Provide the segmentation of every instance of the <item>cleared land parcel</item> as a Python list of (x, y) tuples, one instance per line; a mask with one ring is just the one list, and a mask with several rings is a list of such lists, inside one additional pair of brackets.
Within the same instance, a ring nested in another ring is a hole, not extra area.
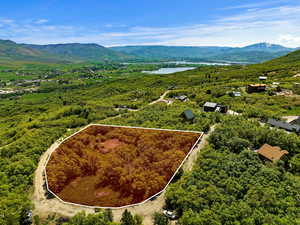
[(195, 144), (201, 138), (201, 133), (197, 132), (191, 132), (137, 128), (95, 125), (91, 125), (67, 139), (53, 152), (46, 167), (46, 171), (48, 184), (48, 188), (63, 201), (89, 206), (106, 207), (120, 207), (139, 203), (144, 201), (163, 190)]

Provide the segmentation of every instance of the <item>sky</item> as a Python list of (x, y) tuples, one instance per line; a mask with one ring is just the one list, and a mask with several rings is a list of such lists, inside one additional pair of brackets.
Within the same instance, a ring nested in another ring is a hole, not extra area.
[(261, 42), (279, 44), (289, 47), (300, 47), (300, 0), (204, 0), (101, 0), (10, 0), (1, 2), (0, 9), (0, 39), (9, 39), (19, 43), (42, 44), (71, 43), (95, 43), (106, 46), (133, 45), (169, 45), (192, 46), (223, 46), (240, 47)]

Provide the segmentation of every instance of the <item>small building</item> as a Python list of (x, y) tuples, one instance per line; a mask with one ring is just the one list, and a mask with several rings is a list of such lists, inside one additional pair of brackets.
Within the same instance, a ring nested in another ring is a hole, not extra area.
[(267, 87), (265, 84), (249, 84), (247, 87), (247, 92), (250, 93), (255, 93), (262, 92), (266, 91)]
[(267, 79), (267, 77), (265, 76), (259, 76), (259, 80), (262, 81), (266, 81)]
[(215, 112), (217, 108), (218, 104), (216, 103), (210, 102), (206, 102), (203, 106), (203, 110), (206, 112)]
[(210, 102), (206, 102), (203, 107), (203, 111), (206, 112), (214, 112), (227, 113), (228, 109), (228, 106), (226, 106), (221, 104)]
[(185, 110), (181, 115), (185, 120), (190, 121), (194, 120), (195, 117), (194, 113), (190, 110)]
[(275, 127), (286, 130), (286, 131), (299, 133), (300, 131), (300, 125), (294, 124), (292, 124), (278, 120), (276, 120), (271, 118), (269, 119), (268, 119), (267, 123), (272, 126)]
[(231, 91), (229, 95), (232, 97), (241, 97), (241, 92), (239, 92), (233, 91), (232, 93)]
[(217, 112), (224, 113), (224, 114), (227, 113), (228, 109), (228, 107), (227, 106), (218, 104), (218, 105), (215, 111)]
[(175, 96), (174, 98), (183, 102), (185, 102), (189, 99), (188, 98), (186, 95), (183, 95), (179, 96)]
[(268, 160), (273, 162), (277, 162), (279, 160), (285, 155), (289, 153), (288, 151), (284, 150), (283, 150), (279, 147), (274, 147), (268, 144), (264, 144), (258, 151), (257, 149), (257, 153), (264, 158)]

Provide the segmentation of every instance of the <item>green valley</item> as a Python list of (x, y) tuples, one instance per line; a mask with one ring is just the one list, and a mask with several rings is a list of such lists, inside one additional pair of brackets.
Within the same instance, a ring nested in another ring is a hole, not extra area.
[[(165, 208), (178, 212), (177, 222), (181, 225), (222, 224), (299, 224), (300, 213), (299, 209), (300, 183), (299, 175), (300, 147), (299, 134), (271, 128), (266, 123), (269, 118), (280, 119), (284, 116), (300, 116), (300, 110), (300, 61), (300, 51), (296, 51), (285, 56), (263, 63), (250, 65), (210, 66), (202, 65), (193, 70), (171, 74), (159, 75), (146, 74), (141, 71), (162, 68), (166, 64), (123, 64), (110, 62), (96, 63), (57, 64), (13, 62), (1, 64), (0, 71), (0, 125), (0, 224), (16, 225), (21, 224), (29, 224), (28, 217), (36, 224), (123, 224), (142, 224), (142, 218), (129, 208), (121, 217), (117, 211), (103, 210), (85, 211), (92, 214), (80, 213), (73, 217), (61, 210), (54, 213), (50, 208), (40, 213), (42, 209), (35, 203), (39, 200), (34, 198), (35, 172), (41, 157), (53, 143), (91, 123), (211, 132), (191, 171), (184, 171), (182, 176), (173, 181), (165, 195)], [(260, 158), (255, 151), (266, 143), (286, 149), (289, 153), (283, 160), (273, 163)], [(226, 114), (215, 112), (203, 112), (204, 102), (214, 102), (228, 106), (230, 111)], [(144, 213), (144, 224), (149, 224), (153, 217), (162, 224), (166, 222), (162, 207), (155, 215)], [(266, 92), (248, 93), (246, 89), (248, 84), (262, 83), (267, 86)], [(187, 108), (193, 112), (195, 119), (187, 122), (181, 115)], [(187, 96), (187, 101), (181, 101), (177, 96)], [(241, 96), (233, 97), (231, 92), (239, 92)], [(266, 80), (260, 81), (259, 76), (266, 76)], [(44, 49), (35, 49), (42, 53)], [(49, 201), (47, 195), (43, 201)], [(159, 102), (160, 96), (165, 97)], [(32, 218), (27, 212), (33, 213)], [(33, 51), (31, 55), (38, 54)]]

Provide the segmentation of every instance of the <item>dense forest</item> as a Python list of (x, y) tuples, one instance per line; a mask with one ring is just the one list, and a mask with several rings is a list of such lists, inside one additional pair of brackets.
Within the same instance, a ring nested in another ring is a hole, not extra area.
[[(185, 157), (199, 138), (201, 134), (197, 133), (157, 130), (117, 127), (102, 126), (90, 126), (63, 142), (52, 154), (46, 168), (49, 188), (62, 199), (66, 201), (84, 205), (108, 207), (119, 207), (142, 202), (160, 191), (164, 188)], [(80, 195), (83, 191), (86, 195)]]
[[(202, 151), (192, 172), (184, 175), (182, 179), (175, 184), (171, 185), (167, 193), (167, 203), (170, 207), (179, 211), (182, 215), (178, 224), (190, 225), (219, 224), (280, 224), (284, 225), (293, 224), (299, 224), (300, 212), (300, 203), (299, 199), (300, 193), (299, 166), (296, 162), (300, 154), (300, 139), (295, 135), (289, 135), (282, 131), (273, 130), (271, 131), (266, 127), (262, 127), (256, 122), (246, 120), (242, 118), (227, 118), (217, 128), (210, 138), (210, 144), (206, 149)], [(265, 143), (281, 146), (283, 149), (288, 149), (290, 153), (287, 161), (280, 161), (275, 165), (259, 158), (257, 153), (253, 151)]]
[[(265, 128), (260, 128), (256, 121), (263, 122), (269, 117), (296, 116), (300, 114), (300, 88), (294, 83), (300, 83), (299, 51), (270, 62), (255, 65), (215, 66), (202, 66), (194, 70), (168, 75), (147, 75), (140, 72), (146, 68), (155, 69), (156, 66), (144, 65), (69, 65), (10, 64), (0, 64), (0, 76), (2, 89), (6, 89), (19, 80), (46, 78), (52, 82), (44, 82), (36, 91), (0, 95), (0, 224), (16, 225), (24, 223), (28, 210), (35, 210), (31, 200), (34, 172), (41, 156), (57, 139), (68, 136), (89, 123), (100, 123), (120, 125), (201, 131), (208, 131), (213, 124), (219, 123), (220, 127), (211, 138), (211, 144), (207, 151), (203, 151), (193, 171), (184, 175), (168, 192), (169, 206), (181, 210), (182, 216), (178, 221), (183, 224), (204, 224), (210, 217), (212, 224), (232, 223), (257, 224), (299, 224), (299, 170), (299, 136)], [(266, 142), (282, 147), (290, 152), (286, 160), (275, 165), (263, 162), (250, 150), (255, 149)], [(204, 113), (201, 109), (206, 100), (227, 105), (230, 109), (240, 113), (239, 117), (247, 121), (235, 120), (231, 117), (232, 123), (226, 120), (227, 116), (216, 113)], [(263, 82), (268, 86), (267, 92), (250, 94), (245, 91), (246, 84), (260, 82), (257, 76), (266, 75), (269, 79)], [(183, 102), (175, 100), (169, 106), (163, 102), (152, 105), (147, 105), (158, 98), (169, 89), (168, 98), (180, 95), (187, 95), (189, 101)], [(191, 109), (196, 116), (192, 122), (185, 121), (180, 115), (185, 109)], [(241, 97), (232, 97), (228, 94), (233, 91), (241, 91)], [(284, 90), (292, 91), (292, 95), (279, 95)], [(223, 181), (234, 184), (226, 187)], [(48, 218), (41, 218), (41, 224)], [(115, 109), (120, 106), (126, 106), (119, 110)], [(224, 179), (229, 176), (233, 181)], [(273, 83), (280, 83), (274, 88)], [(190, 192), (193, 198), (188, 199)], [(50, 78), (42, 77), (49, 74)]]

